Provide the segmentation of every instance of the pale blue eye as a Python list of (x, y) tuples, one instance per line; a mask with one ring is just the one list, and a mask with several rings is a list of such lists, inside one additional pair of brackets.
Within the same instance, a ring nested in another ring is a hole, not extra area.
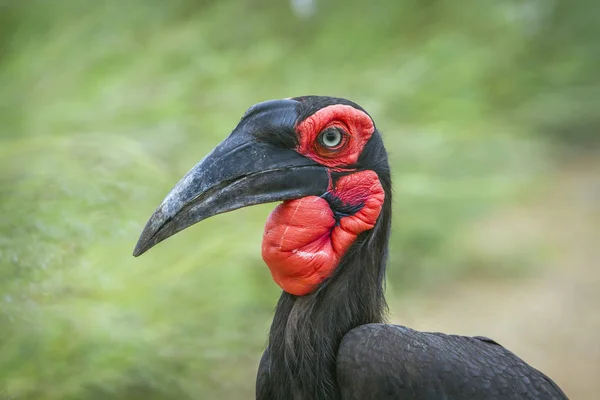
[(324, 131), (319, 135), (319, 141), (323, 146), (333, 148), (338, 147), (342, 140), (342, 133), (338, 129), (332, 128)]

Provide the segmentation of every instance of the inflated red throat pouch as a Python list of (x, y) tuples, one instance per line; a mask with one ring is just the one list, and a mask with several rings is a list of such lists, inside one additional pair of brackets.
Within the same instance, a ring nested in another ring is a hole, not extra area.
[(322, 196), (311, 196), (284, 202), (275, 208), (267, 220), (262, 243), (262, 255), (276, 283), (287, 292), (299, 296), (308, 294), (315, 290), (317, 286), (330, 276), (359, 234), (374, 227), (381, 211), (385, 195), (377, 174), (369, 169), (342, 176), (330, 185), (330, 190)]

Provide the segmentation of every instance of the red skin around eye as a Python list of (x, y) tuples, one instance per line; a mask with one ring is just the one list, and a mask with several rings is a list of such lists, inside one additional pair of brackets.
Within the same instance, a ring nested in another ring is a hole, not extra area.
[(276, 283), (287, 292), (299, 296), (309, 294), (324, 280), (332, 274), (343, 256), (361, 233), (374, 227), (384, 202), (385, 194), (376, 173), (372, 171), (362, 171), (339, 178), (332, 194), (349, 204), (363, 204), (362, 208), (353, 215), (341, 218), (337, 227), (333, 212), (325, 199), (316, 196), (312, 196), (284, 202), (274, 209), (267, 221), (262, 242), (262, 256), (269, 268)]
[[(325, 166), (332, 167), (340, 167), (355, 164), (365, 145), (375, 130), (373, 122), (366, 113), (348, 105), (336, 104), (321, 109), (297, 125), (296, 129), (299, 139), (299, 144), (297, 148), (297, 152), (310, 158)], [(321, 148), (316, 137), (325, 129), (334, 126), (340, 128), (349, 135), (347, 142), (340, 149), (331, 152)]]

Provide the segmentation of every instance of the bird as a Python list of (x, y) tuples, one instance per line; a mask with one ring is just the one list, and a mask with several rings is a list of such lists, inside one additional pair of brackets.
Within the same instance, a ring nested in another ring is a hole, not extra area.
[(473, 399), (568, 399), (554, 381), (493, 340), (482, 336), (471, 337), (419, 331), (403, 326), (386, 324), (387, 305), (384, 293), (392, 210), (392, 181), (388, 158), (381, 134), (371, 116), (358, 104), (343, 98), (311, 95), (260, 102), (250, 107), (230, 134), (180, 179), (152, 214), (141, 234), (133, 253), (136, 257), (173, 235), (207, 218), (248, 206), (266, 203), (279, 203), (268, 216), (263, 235), (261, 253), (274, 281), (283, 290), (276, 306), (266, 348), (259, 362), (255, 392), (258, 400)]

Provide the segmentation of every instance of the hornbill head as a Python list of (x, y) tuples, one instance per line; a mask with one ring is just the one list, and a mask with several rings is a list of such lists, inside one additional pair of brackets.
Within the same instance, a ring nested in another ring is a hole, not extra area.
[(133, 254), (139, 256), (155, 245), (189, 226), (215, 215), (247, 206), (271, 202), (284, 201), (269, 215), (263, 237), (262, 255), (276, 282), (288, 293), (299, 296), (311, 293), (330, 276), (360, 234), (375, 227), (384, 205), (390, 199), (390, 176), (386, 153), (380, 136), (371, 117), (359, 105), (344, 99), (315, 96), (262, 102), (248, 109), (233, 132), (184, 176), (169, 193), (150, 218), (140, 237)]

